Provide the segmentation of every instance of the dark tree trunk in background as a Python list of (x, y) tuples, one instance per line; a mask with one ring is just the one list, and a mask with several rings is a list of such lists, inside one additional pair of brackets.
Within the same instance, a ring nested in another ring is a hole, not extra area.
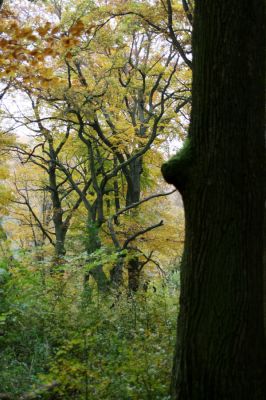
[(265, 400), (265, 348), (263, 326), (263, 227), (265, 174), (264, 111), (264, 76), (265, 72), (264, 57), (265, 17), (264, 0), (197, 0), (195, 4), (193, 43), (193, 95), (190, 137), (183, 151), (163, 166), (163, 173), (166, 180), (176, 186), (183, 196), (186, 219), (186, 230), (185, 247), (181, 270), (181, 292), (176, 351), (172, 379), (172, 398), (178, 400)]
[[(66, 232), (59, 223), (55, 222), (55, 229), (56, 239), (56, 243), (55, 248), (56, 256), (61, 257), (65, 255), (66, 254), (65, 245), (65, 240)], [(55, 219), (53, 220), (55, 221)]]
[[(86, 250), (88, 255), (91, 256), (93, 253), (101, 248), (101, 241), (99, 235), (99, 231), (101, 224), (100, 224), (92, 220), (90, 215), (88, 218), (87, 230), (86, 241)], [(85, 286), (87, 286), (89, 282), (90, 277), (93, 277), (97, 285), (98, 290), (102, 292), (107, 291), (109, 284), (109, 280), (106, 275), (103, 269), (101, 262), (97, 263), (99, 264), (90, 269), (88, 273), (85, 276)], [(93, 261), (91, 258), (89, 261)]]
[(140, 282), (140, 267), (139, 258), (135, 256), (136, 257), (131, 258), (128, 263), (128, 286), (129, 290), (136, 292), (139, 288)]
[(141, 156), (130, 163), (127, 170), (127, 173), (125, 174), (127, 182), (126, 207), (127, 206), (129, 206), (139, 201), (140, 200), (141, 186), (142, 163), (142, 159)]
[(125, 262), (124, 261), (124, 255), (123, 255), (119, 257), (114, 267), (111, 269), (110, 274), (110, 281), (113, 286), (117, 288), (121, 286), (123, 283), (124, 282), (123, 277), (123, 271)]
[(88, 217), (88, 221), (86, 229), (86, 242), (85, 244), (88, 255), (89, 255), (101, 248), (101, 243), (99, 235), (99, 227), (98, 227), (96, 222), (91, 219), (90, 214)]
[(51, 161), (51, 165), (49, 169), (49, 184), (51, 193), (51, 197), (53, 208), (53, 220), (55, 231), (55, 249), (56, 257), (60, 257), (64, 256), (66, 252), (65, 247), (65, 240), (68, 227), (63, 221), (63, 211), (61, 201), (59, 195), (56, 174), (56, 169), (55, 162)]
[[(143, 160), (141, 156), (130, 163), (128, 167), (128, 171), (126, 175), (127, 185), (126, 206), (131, 206), (131, 205), (140, 201), (141, 189), (141, 176), (143, 169)], [(137, 256), (130, 259), (127, 266), (128, 276), (128, 289), (131, 291), (137, 291), (139, 287), (140, 283), (140, 269), (141, 265)], [(139, 210), (132, 210), (132, 218), (134, 218), (134, 214), (136, 214)]]

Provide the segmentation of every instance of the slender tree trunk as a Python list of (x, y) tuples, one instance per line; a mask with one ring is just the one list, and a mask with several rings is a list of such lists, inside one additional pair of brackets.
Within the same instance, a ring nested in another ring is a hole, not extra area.
[(116, 264), (112, 269), (110, 273), (110, 279), (112, 284), (116, 287), (120, 287), (123, 283), (124, 282), (123, 277), (123, 271), (125, 262), (124, 261), (124, 255), (122, 256), (120, 256), (117, 261)]
[(86, 244), (86, 250), (89, 255), (91, 254), (101, 247), (101, 243), (99, 235), (99, 229), (94, 221), (92, 221), (90, 214), (88, 217), (88, 221), (86, 229), (86, 241), (85, 246)]
[(140, 268), (139, 261), (138, 257), (134, 257), (128, 261), (128, 289), (135, 292), (138, 291), (140, 283)]
[[(126, 202), (126, 206), (130, 206), (140, 200), (141, 188), (141, 181), (142, 165), (143, 161), (141, 157), (131, 162), (127, 169), (123, 171), (124, 175), (126, 178), (127, 183)], [(140, 282), (140, 267), (139, 258), (135, 255), (128, 263), (127, 269), (128, 273), (128, 289), (132, 291), (137, 291), (139, 287)], [(120, 256), (116, 264), (113, 268), (111, 272), (111, 282), (116, 286), (121, 286), (123, 283), (123, 271), (125, 264), (124, 256)], [(117, 183), (115, 180), (115, 201), (116, 211), (120, 210), (119, 207), (118, 188)], [(118, 220), (116, 218), (114, 223), (118, 224)], [(138, 211), (134, 210), (133, 215)]]
[[(88, 221), (87, 229), (86, 248), (88, 255), (92, 254), (101, 247), (101, 243), (99, 235), (99, 227), (96, 222), (91, 221), (91, 216), (89, 216)], [(89, 271), (85, 276), (85, 286), (87, 286), (91, 276), (95, 280), (99, 291), (104, 291), (108, 290), (109, 282), (108, 278), (103, 270), (103, 265), (99, 261), (99, 264), (91, 269)]]
[(172, 398), (176, 400), (261, 400), (265, 398), (265, 348), (263, 326), (263, 227), (265, 168), (264, 117), (264, 58), (265, 16), (263, 0), (197, 0), (195, 4), (193, 43), (193, 95), (190, 137), (183, 151), (163, 166), (163, 173), (167, 181), (174, 184), (183, 196), (186, 219), (186, 239), (181, 271), (181, 291), (176, 350), (172, 381)]
[(91, 276), (92, 276), (96, 282), (98, 290), (101, 292), (104, 292), (109, 290), (109, 281), (104, 271), (103, 272), (103, 268), (102, 264), (99, 263), (97, 266), (90, 270), (89, 275), (87, 275), (87, 281), (90, 275)]
[[(126, 202), (126, 206), (129, 206), (139, 201), (141, 192), (141, 176), (143, 168), (143, 161), (141, 157), (133, 161), (129, 166), (129, 175), (125, 178), (127, 178), (127, 189)], [(128, 263), (127, 269), (128, 271), (128, 289), (132, 291), (137, 291), (139, 287), (140, 283), (140, 267), (139, 258), (135, 255)], [(133, 213), (138, 211), (134, 210)]]
[(59, 192), (59, 186), (57, 180), (57, 168), (56, 163), (57, 155), (54, 148), (53, 137), (52, 139), (51, 135), (46, 133), (49, 146), (49, 155), (50, 159), (49, 164), (49, 169), (48, 173), (49, 177), (49, 185), (51, 194), (52, 208), (52, 217), (54, 225), (55, 231), (55, 240), (56, 238), (55, 249), (56, 257), (60, 262), (60, 258), (66, 254), (65, 245), (65, 240), (67, 231), (69, 227), (63, 220), (63, 210)]
[(51, 191), (51, 197), (53, 208), (53, 217), (52, 217), (54, 225), (55, 231), (55, 236), (56, 240), (55, 247), (56, 256), (59, 257), (64, 256), (66, 252), (65, 247), (65, 239), (67, 230), (64, 224), (63, 219), (63, 211), (61, 203), (59, 196), (58, 191), (56, 180), (56, 171), (54, 166), (51, 166), (49, 172), (49, 180)]
[(65, 236), (66, 232), (65, 231), (62, 227), (61, 224), (56, 222), (55, 224), (55, 228), (56, 242), (55, 247), (56, 255), (60, 257), (60, 256), (64, 256), (66, 252), (65, 247)]
[[(114, 192), (115, 200), (114, 198), (115, 202), (115, 212), (117, 213), (120, 209), (120, 203), (119, 192), (119, 188), (117, 180), (115, 180), (114, 183)], [(117, 217), (115, 217), (114, 221), (116, 225), (119, 225), (119, 222)]]
[(125, 174), (127, 182), (126, 207), (127, 206), (129, 206), (136, 202), (140, 201), (141, 185), (141, 181), (140, 183), (141, 178), (142, 168), (142, 158), (140, 157), (130, 163), (128, 167), (128, 172), (129, 173)]

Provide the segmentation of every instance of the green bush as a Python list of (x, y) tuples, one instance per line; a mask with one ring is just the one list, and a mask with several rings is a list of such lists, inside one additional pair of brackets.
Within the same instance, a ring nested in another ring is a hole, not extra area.
[(177, 298), (176, 277), (151, 284), (147, 291), (141, 291), (135, 294), (129, 294), (125, 289), (101, 294), (94, 289), (87, 293), (83, 286), (83, 270), (68, 262), (64, 274), (50, 274), (49, 262), (36, 262), (33, 266), (28, 259), (5, 268), (10, 277), (2, 285), (2, 297), (5, 304), (4, 317), (1, 324), (2, 334), (0, 338), (1, 352), (0, 392), (8, 392), (20, 394), (34, 390), (43, 385), (48, 385), (53, 382), (57, 384), (51, 392), (54, 399), (125, 400), (168, 399), (168, 395), (175, 331), (177, 307)]

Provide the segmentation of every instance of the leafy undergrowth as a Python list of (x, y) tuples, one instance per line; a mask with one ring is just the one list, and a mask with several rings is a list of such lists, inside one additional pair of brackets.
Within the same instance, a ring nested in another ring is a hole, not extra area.
[(44, 391), (37, 398), (90, 400), (103, 399), (125, 400), (168, 399), (168, 394), (174, 342), (177, 307), (177, 286), (173, 275), (168, 279), (150, 284), (147, 291), (142, 290), (135, 294), (129, 295), (125, 289), (101, 293), (94, 289), (84, 289), (82, 276), (82, 272), (73, 266), (64, 274), (47, 274), (45, 265), (38, 263), (28, 266), (27, 262), (19, 263), (12, 261), (11, 266), (3, 262), (0, 271), (0, 303), (1, 307), (0, 320), (1, 369), (0, 374), (0, 392), (18, 395), (38, 390), (42, 387), (51, 389), (48, 394)]

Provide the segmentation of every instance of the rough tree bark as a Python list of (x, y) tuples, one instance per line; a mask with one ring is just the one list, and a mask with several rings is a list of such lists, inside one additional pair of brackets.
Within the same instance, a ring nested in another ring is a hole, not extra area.
[(189, 138), (183, 150), (162, 167), (162, 171), (167, 182), (174, 184), (183, 196), (186, 219), (185, 247), (181, 270), (181, 290), (176, 351), (172, 379), (172, 398), (176, 400), (261, 400), (265, 398), (265, 348), (263, 327), (263, 225), (265, 172), (264, 113), (264, 86), (265, 66), (264, 61), (265, 13), (263, 0), (195, 0), (195, 7), (193, 41), (193, 87), (192, 116)]

